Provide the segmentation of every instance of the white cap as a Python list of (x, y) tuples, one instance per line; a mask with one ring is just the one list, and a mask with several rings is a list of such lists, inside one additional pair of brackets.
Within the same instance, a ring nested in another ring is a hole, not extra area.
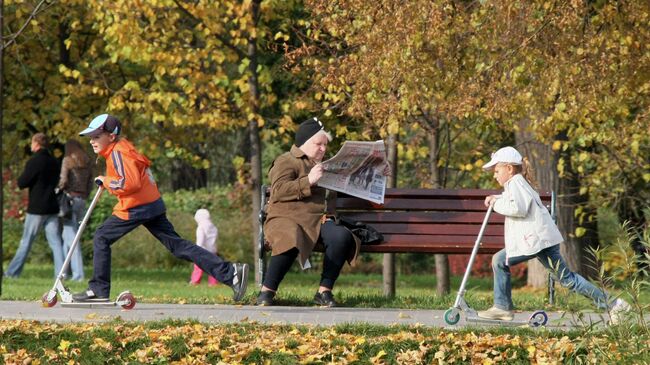
[(482, 167), (486, 170), (491, 170), (496, 164), (501, 163), (505, 163), (518, 165), (522, 165), (522, 156), (515, 148), (508, 146), (509, 147), (504, 147), (495, 152), (491, 156), (491, 160)]

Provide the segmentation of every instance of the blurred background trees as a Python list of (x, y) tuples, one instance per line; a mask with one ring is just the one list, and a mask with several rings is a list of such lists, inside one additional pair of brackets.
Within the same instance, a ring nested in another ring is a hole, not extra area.
[[(111, 112), (123, 120), (126, 136), (154, 161), (154, 171), (164, 193), (191, 190), (223, 192), (210, 197), (197, 193), (206, 203), (223, 198), (239, 203), (244, 215), (255, 218), (259, 203), (258, 189), (273, 158), (290, 147), (297, 123), (317, 115), (336, 136), (329, 152), (334, 153), (343, 140), (395, 139), (397, 152), (396, 187), (496, 188), (491, 176), (480, 169), (495, 149), (512, 144), (532, 160), (542, 189), (559, 193), (558, 222), (567, 240), (564, 253), (573, 269), (589, 274), (588, 247), (607, 245), (599, 234), (599, 209), (608, 208), (621, 221), (628, 221), (639, 236), (646, 226), (650, 184), (650, 3), (643, 1), (396, 1), (250, 0), (238, 1), (132, 0), (98, 1), (62, 0), (49, 2), (4, 52), (3, 157), (4, 227), (15, 227), (13, 220), (22, 217), (20, 192), (11, 189), (26, 160), (30, 135), (41, 130), (60, 145), (81, 130), (96, 113)], [(4, 0), (4, 41), (24, 23), (39, 2), (32, 0)], [(239, 258), (252, 261), (256, 218), (240, 229)], [(400, 258), (402, 272), (416, 267), (446, 269), (446, 258)], [(4, 235), (5, 261), (18, 243), (6, 229)], [(529, 269), (529, 284), (540, 285), (544, 278), (534, 266)]]

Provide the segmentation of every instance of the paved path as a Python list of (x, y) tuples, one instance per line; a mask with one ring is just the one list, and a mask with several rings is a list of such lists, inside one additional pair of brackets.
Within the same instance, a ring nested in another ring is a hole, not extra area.
[[(129, 321), (156, 321), (170, 319), (191, 319), (209, 323), (225, 323), (254, 322), (270, 324), (293, 324), (332, 325), (348, 323), (365, 323), (381, 325), (420, 325), (436, 327), (456, 328), (469, 325), (462, 313), (460, 322), (454, 326), (446, 325), (443, 318), (444, 310), (373, 309), (363, 308), (334, 308), (273, 306), (269, 307), (226, 305), (202, 305), (158, 304), (138, 303), (133, 310), (125, 310), (119, 307), (93, 307), (89, 308), (63, 307), (60, 303), (50, 308), (42, 307), (41, 302), (7, 301), (0, 301), (0, 320), (19, 319), (61, 322), (102, 322), (118, 319)], [(566, 315), (556, 312), (549, 312), (549, 322), (546, 327), (553, 329), (568, 329), (579, 326), (579, 322), (574, 316)], [(584, 321), (602, 322), (601, 314), (586, 311)], [(527, 322), (530, 312), (516, 313), (515, 321)], [(496, 326), (491, 324), (477, 324), (481, 326)]]

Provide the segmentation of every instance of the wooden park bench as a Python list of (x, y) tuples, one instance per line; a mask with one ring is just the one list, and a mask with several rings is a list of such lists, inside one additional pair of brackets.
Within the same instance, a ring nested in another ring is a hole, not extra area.
[[(338, 215), (368, 224), (383, 234), (384, 239), (380, 244), (362, 245), (361, 252), (374, 253), (467, 254), (471, 253), (487, 210), (484, 204), (485, 197), (492, 194), (500, 194), (499, 190), (471, 189), (419, 189), (387, 188), (385, 194), (384, 204), (380, 205), (358, 198), (339, 193), (336, 202), (336, 210)], [(493, 254), (504, 247), (504, 216), (492, 213), (483, 236), (479, 254)], [(259, 257), (260, 281), (265, 271), (266, 253), (262, 223), (264, 219), (264, 209), (268, 200), (270, 188), (262, 186), (262, 212), (260, 216)], [(551, 210), (551, 215), (555, 218), (555, 195), (550, 192), (544, 192), (540, 194), (543, 203)], [(322, 246), (317, 244), (315, 251), (322, 252)]]

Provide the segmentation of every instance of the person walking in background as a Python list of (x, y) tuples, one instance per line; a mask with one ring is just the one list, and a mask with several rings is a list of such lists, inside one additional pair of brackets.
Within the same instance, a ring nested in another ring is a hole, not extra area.
[(87, 128), (80, 133), (81, 136), (88, 136), (94, 152), (106, 159), (106, 174), (96, 177), (107, 192), (117, 197), (118, 201), (113, 210), (113, 214), (98, 227), (94, 235), (93, 246), (93, 275), (85, 291), (73, 294), (73, 302), (108, 302), (111, 286), (111, 246), (122, 237), (139, 226), (143, 226), (163, 244), (175, 257), (191, 261), (232, 289), (234, 301), (242, 301), (247, 287), (248, 263), (231, 263), (214, 254), (179, 236), (166, 215), (166, 207), (150, 169), (151, 161), (145, 156), (138, 152), (133, 144), (120, 136), (122, 129), (120, 121), (112, 115), (102, 114), (93, 119)]
[[(65, 150), (58, 187), (62, 191), (72, 197), (72, 207), (70, 216), (63, 217), (63, 228), (62, 232), (64, 257), (68, 254), (78, 230), (80, 222), (85, 213), (87, 200), (93, 185), (93, 164), (90, 157), (85, 151), (80, 143), (74, 139), (69, 139), (65, 145)], [(70, 263), (71, 273), (71, 279), (75, 281), (82, 281), (84, 277), (81, 243), (78, 243), (72, 254)]]
[[(195, 213), (194, 218), (198, 225), (196, 232), (196, 243), (197, 245), (214, 254), (217, 254), (217, 248), (218, 230), (211, 220), (209, 211), (206, 209), (198, 209)], [(189, 284), (192, 285), (199, 285), (203, 274), (203, 270), (198, 265), (194, 264), (194, 267)], [(219, 283), (214, 277), (208, 274), (208, 286), (215, 286)]]
[(61, 237), (59, 231), (59, 221), (58, 217), (59, 207), (55, 193), (60, 171), (57, 159), (53, 157), (47, 149), (49, 145), (46, 135), (42, 133), (36, 133), (31, 140), (31, 150), (34, 154), (27, 162), (24, 170), (17, 180), (18, 187), (22, 189), (29, 188), (29, 197), (27, 211), (25, 218), (23, 234), (18, 249), (3, 276), (10, 278), (16, 278), (20, 276), (32, 245), (40, 229), (44, 227), (46, 238), (52, 251), (54, 266), (54, 276), (58, 275), (62, 266), (64, 259)]
[(514, 305), (512, 301), (510, 267), (535, 258), (558, 279), (561, 285), (592, 300), (599, 309), (609, 309), (611, 323), (615, 324), (620, 322), (623, 315), (630, 310), (629, 304), (622, 299), (611, 300), (605, 292), (578, 274), (569, 269), (560, 253), (560, 243), (565, 241), (535, 189), (532, 168), (527, 160), (514, 147), (504, 147), (492, 154), (491, 161), (484, 165), (483, 169), (493, 171), (494, 177), (504, 189), (502, 195), (491, 195), (485, 198), (485, 207), (493, 206), (494, 211), (505, 216), (504, 231), (505, 248), (495, 254), (492, 259), (492, 265), (494, 276), (494, 306), (487, 310), (478, 312), (478, 316), (487, 319), (509, 321), (513, 319)]

